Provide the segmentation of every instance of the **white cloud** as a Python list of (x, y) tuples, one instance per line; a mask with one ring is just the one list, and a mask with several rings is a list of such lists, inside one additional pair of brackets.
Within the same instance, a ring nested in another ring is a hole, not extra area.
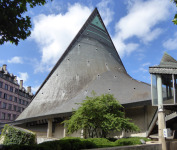
[(146, 34), (148, 35), (144, 35), (144, 38), (143, 36), (142, 41), (146, 44), (151, 41), (157, 38), (158, 38), (158, 36), (164, 31), (162, 29), (158, 28), (157, 28), (152, 31), (148, 33)]
[(174, 38), (171, 38), (164, 42), (163, 41), (163, 45), (166, 49), (171, 50), (177, 50), (177, 32), (175, 33), (174, 34)]
[(91, 13), (92, 8), (89, 8), (78, 3), (75, 3), (75, 4), (71, 6), (71, 5), (68, 6), (68, 10), (65, 14), (61, 14), (61, 13), (56, 15), (54, 14), (46, 16), (47, 15), (42, 14), (35, 17), (34, 22), (34, 28), (31, 35), (31, 38), (35, 40), (40, 46), (42, 55), (41, 60), (41, 62), (37, 65), (35, 66), (39, 66), (35, 69), (35, 72), (42, 72), (51, 69), (53, 66), (63, 53), (69, 44), (82, 26)]
[(14, 57), (9, 60), (8, 59), (8, 63), (23, 63), (23, 61), (21, 57), (18, 57), (16, 56)]
[[(116, 33), (114, 37), (113, 36), (113, 40), (118, 51), (121, 56), (123, 56), (130, 53), (126, 50), (126, 44), (123, 42), (128, 39), (135, 36), (141, 40), (139, 41), (141, 41), (146, 44), (151, 41), (155, 39), (162, 33), (162, 29), (158, 28), (154, 28), (154, 26), (160, 22), (165, 20), (167, 19), (169, 15), (171, 10), (170, 10), (173, 6), (173, 4), (166, 0), (160, 0), (162, 1), (156, 0), (143, 1), (141, 0), (129, 0), (127, 1), (126, 1), (128, 5), (128, 13), (125, 17), (121, 18), (119, 22), (116, 23), (115, 27)], [(132, 52), (137, 49), (135, 48), (130, 51)]]
[(32, 89), (32, 93), (36, 93), (36, 92), (39, 88), (41, 86), (38, 85), (31, 88)]
[(148, 66), (152, 63), (148, 62), (141, 65), (144, 67), (144, 66)]
[(105, 25), (106, 27), (113, 19), (114, 12), (111, 10), (110, 6), (107, 5), (113, 5), (113, 1), (111, 0), (102, 0), (101, 2), (97, 4), (98, 8), (99, 11)]
[(21, 73), (23, 72), (18, 72), (19, 74), (19, 76), (17, 76), (18, 83), (20, 80), (23, 80), (23, 83), (25, 83), (29, 77), (29, 76), (27, 72)]

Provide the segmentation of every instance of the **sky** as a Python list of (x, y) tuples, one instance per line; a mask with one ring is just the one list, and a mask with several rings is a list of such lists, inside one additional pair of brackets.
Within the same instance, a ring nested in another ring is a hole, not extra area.
[(87, 19), (96, 6), (97, 7), (105, 25), (119, 54), (128, 74), (133, 78), (142, 82), (151, 83), (151, 78), (149, 72), (149, 66), (158, 65), (165, 51), (166, 52), (177, 60), (177, 27), (172, 21), (176, 12), (177, 8), (174, 3), (170, 2), (170, 0), (77, 0), (79, 1), (71, 0), (53, 0), (52, 2), (48, 0), (47, 4), (33, 8), (28, 7), (28, 11), (24, 15), (30, 16), (32, 24), (31, 32), (31, 36), (25, 40), (21, 40), (17, 46), (8, 42), (0, 46), (0, 66), (7, 63), (7, 70), (17, 76), (18, 81), (22, 79), (24, 83), (24, 87), (31, 86), (33, 94), (34, 94), (42, 83), (75, 36)]

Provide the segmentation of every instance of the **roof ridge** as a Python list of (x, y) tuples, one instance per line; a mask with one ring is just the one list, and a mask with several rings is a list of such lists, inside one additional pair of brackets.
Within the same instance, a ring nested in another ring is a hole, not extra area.
[(102, 24), (105, 29), (105, 30), (111, 41), (112, 45), (113, 45), (116, 52), (120, 60), (122, 65), (125, 70), (126, 72), (126, 70), (115, 47), (109, 34), (106, 28), (100, 15), (96, 6), (95, 8), (88, 18), (83, 25), (79, 31), (69, 45), (64, 52), (55, 65), (48, 75), (44, 81), (38, 89), (34, 96), (33, 97), (32, 101), (34, 99), (37, 94), (47, 81), (56, 69), (60, 63), (61, 63), (68, 52), (69, 50), (74, 44), (85, 30), (87, 26), (88, 26), (91, 21), (93, 21), (94, 17), (98, 14), (100, 20)]

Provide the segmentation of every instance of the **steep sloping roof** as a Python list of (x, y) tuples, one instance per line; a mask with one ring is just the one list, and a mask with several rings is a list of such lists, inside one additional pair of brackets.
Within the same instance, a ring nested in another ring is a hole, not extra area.
[(171, 56), (167, 53), (165, 52), (163, 56), (159, 65), (157, 66), (149, 67), (149, 73), (166, 74), (177, 74), (177, 61)]
[(28, 118), (32, 118), (36, 117), (67, 112), (71, 112), (73, 108), (77, 109), (78, 105), (75, 105), (75, 103), (79, 103), (86, 98), (84, 97), (90, 94), (93, 89), (97, 94), (109, 93), (107, 92), (114, 94), (121, 104), (131, 103), (139, 101), (150, 100), (151, 98), (150, 89), (150, 85), (137, 81), (133, 79), (128, 75), (118, 54), (102, 20), (96, 7), (90, 16), (79, 32), (69, 46), (62, 56), (56, 64), (35, 95), (34, 98), (30, 104), (22, 113), (17, 119), (18, 120)]
[(171, 56), (167, 53), (165, 52), (163, 56), (159, 65), (159, 67), (170, 67), (177, 68), (177, 61)]

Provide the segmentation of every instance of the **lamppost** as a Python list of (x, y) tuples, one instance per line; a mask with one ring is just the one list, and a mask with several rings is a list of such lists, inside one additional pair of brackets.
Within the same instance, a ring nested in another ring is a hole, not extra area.
[(158, 130), (159, 142), (162, 143), (162, 149), (164, 150), (168, 149), (166, 147), (166, 143), (165, 138), (163, 134), (163, 129), (166, 129), (165, 117), (164, 106), (176, 105), (176, 91), (175, 87), (177, 87), (176, 85), (177, 77), (177, 61), (172, 57), (165, 52), (159, 65), (157, 66), (149, 67), (149, 72), (151, 75), (151, 89), (152, 105), (154, 106), (158, 106)]

